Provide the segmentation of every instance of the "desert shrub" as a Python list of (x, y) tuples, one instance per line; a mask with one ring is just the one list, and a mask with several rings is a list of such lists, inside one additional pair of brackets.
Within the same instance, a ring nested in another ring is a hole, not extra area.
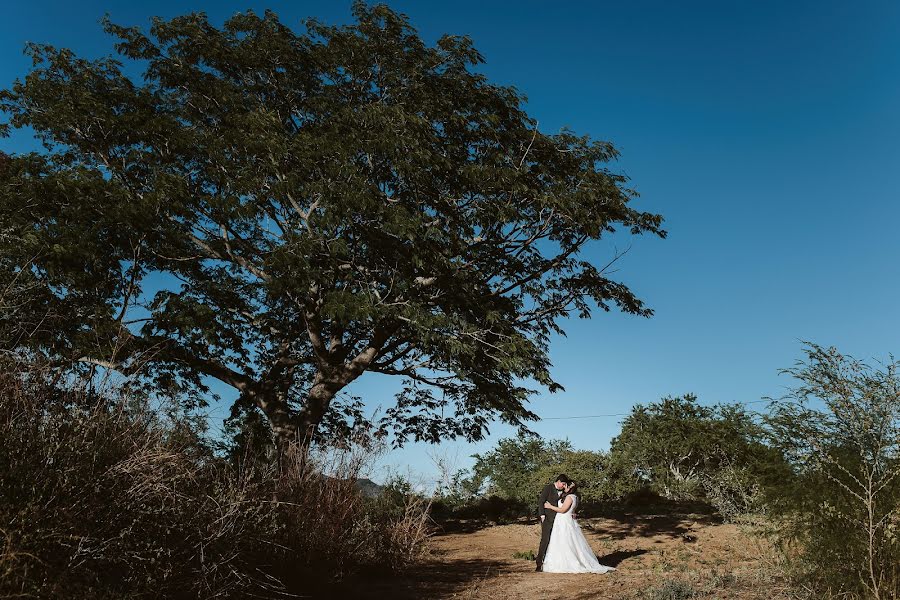
[(304, 590), (312, 582), (322, 583), (331, 579), (339, 579), (369, 568), (401, 570), (419, 558), (424, 551), (428, 532), (428, 504), (423, 498), (388, 485), (377, 498), (366, 498), (359, 490), (356, 482), (362, 470), (373, 458), (373, 449), (364, 445), (355, 445), (347, 449), (317, 448), (306, 453), (295, 447), (283, 459), (281, 476), (271, 478), (275, 483), (272, 497), (277, 498), (278, 525), (271, 540), (283, 551), (276, 555), (281, 561), (276, 571), (291, 589)]
[(681, 580), (666, 580), (661, 583), (651, 587), (643, 592), (642, 597), (645, 600), (686, 600), (697, 597), (700, 593), (690, 584)]
[(409, 495), (372, 505), (356, 489), (356, 480), (373, 450), (289, 449), (280, 466), (255, 460), (236, 463), (213, 453), (190, 419), (149, 409), (146, 403), (122, 394), (91, 392), (89, 387), (59, 389), (34, 372), (3, 369), (0, 378), (0, 597), (51, 598), (218, 598), (271, 597), (280, 593), (301, 593), (369, 567), (400, 569), (420, 556), (426, 536), (427, 505)]
[(376, 494), (369, 498), (368, 509), (384, 518), (393, 519), (399, 518), (404, 513), (409, 500), (421, 496), (417, 494), (411, 481), (402, 475), (392, 474), (387, 477)]
[(757, 474), (745, 465), (738, 465), (731, 463), (723, 463), (719, 468), (712, 472), (703, 474), (700, 479), (704, 499), (713, 506), (726, 522), (742, 522), (765, 510), (761, 500), (760, 485)]
[(437, 522), (459, 519), (466, 520), (480, 520), (498, 523), (507, 523), (516, 521), (523, 517), (533, 516), (536, 509), (536, 502), (528, 503), (520, 500), (506, 498), (495, 495), (471, 497), (463, 502), (447, 502), (442, 496), (436, 496), (431, 500), (430, 517)]
[(378, 544), (370, 543), (369, 550), (373, 557), (372, 564), (376, 566), (384, 566), (396, 571), (400, 571), (415, 563), (425, 552), (427, 548), (426, 542), (429, 532), (431, 499), (415, 492), (410, 482), (402, 477), (396, 476), (387, 480), (377, 496), (367, 499), (365, 517), (375, 530), (374, 539)]
[(775, 532), (798, 588), (810, 591), (810, 596), (883, 599), (900, 597), (900, 421), (900, 364), (892, 361), (874, 368), (836, 351), (809, 344), (805, 359), (787, 371), (798, 383), (785, 398), (775, 404), (768, 419), (773, 446), (782, 452), (791, 467), (790, 474), (768, 482), (765, 491), (768, 508), (777, 525)]

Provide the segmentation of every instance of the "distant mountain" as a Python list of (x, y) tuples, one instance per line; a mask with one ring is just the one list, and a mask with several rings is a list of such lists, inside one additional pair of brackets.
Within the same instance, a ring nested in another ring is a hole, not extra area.
[[(366, 497), (373, 498), (379, 496), (385, 488), (381, 485), (378, 484), (367, 478), (360, 478), (355, 481), (355, 485), (362, 495)], [(325, 478), (335, 481), (335, 478), (325, 475)]]
[(356, 486), (365, 497), (376, 497), (380, 495), (384, 488), (380, 485), (366, 478), (361, 478), (356, 480)]

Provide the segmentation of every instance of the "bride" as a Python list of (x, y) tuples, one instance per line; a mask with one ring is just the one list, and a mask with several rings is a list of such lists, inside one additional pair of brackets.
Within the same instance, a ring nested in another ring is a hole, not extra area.
[(543, 572), (566, 573), (605, 573), (616, 569), (600, 564), (572, 515), (578, 504), (579, 497), (576, 483), (572, 481), (564, 487), (565, 492), (558, 502), (558, 507), (546, 501), (544, 507), (557, 513), (553, 525), (543, 565)]

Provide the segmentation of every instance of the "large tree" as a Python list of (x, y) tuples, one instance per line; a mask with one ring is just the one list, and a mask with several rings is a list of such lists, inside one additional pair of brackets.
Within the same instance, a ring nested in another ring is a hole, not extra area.
[(549, 375), (548, 339), (572, 313), (585, 318), (597, 307), (647, 316), (652, 312), (606, 269), (583, 258), (591, 244), (616, 229), (664, 236), (660, 216), (633, 210), (626, 177), (607, 168), (618, 152), (612, 145), (568, 132), (541, 133), (516, 89), (492, 84), (474, 68), (483, 60), (466, 37), (444, 36), (431, 47), (422, 41), (405, 17), (387, 8), (356, 3), (354, 25), (334, 28), (309, 19), (296, 31), (271, 14), (241, 13), (216, 28), (202, 13), (153, 22), (148, 31), (105, 23), (120, 57), (89, 60), (47, 45), (28, 46), (35, 65), (25, 78), (0, 94), (0, 106), (14, 128), (31, 128), (45, 151), (11, 156), (0, 164), (0, 238), (4, 284), (22, 292), (16, 302), (3, 303), (7, 344), (27, 345), (61, 364), (96, 364), (186, 390), (202, 390), (205, 378), (214, 378), (239, 390), (236, 410), (261, 409), (281, 439), (312, 436), (342, 421), (339, 392), (366, 371), (399, 376), (406, 382), (382, 422), (401, 439), (479, 438), (492, 418), (520, 425), (536, 416), (525, 407), (534, 383), (553, 391), (560, 388)]

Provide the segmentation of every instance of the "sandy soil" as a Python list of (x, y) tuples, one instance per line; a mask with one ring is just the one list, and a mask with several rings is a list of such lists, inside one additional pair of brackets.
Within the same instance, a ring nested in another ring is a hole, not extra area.
[(706, 515), (623, 515), (613, 518), (579, 519), (586, 536), (602, 563), (616, 567), (618, 571), (601, 575), (575, 575), (535, 573), (533, 561), (514, 558), (515, 553), (537, 549), (540, 529), (536, 523), (480, 527), (475, 524), (463, 524), (455, 531), (435, 534), (430, 556), (423, 564), (405, 575), (388, 579), (368, 579), (340, 592), (340, 597), (405, 599), (410, 598), (461, 599), (562, 598), (573, 600), (592, 598), (666, 600), (678, 600), (682, 598), (771, 599), (782, 597), (780, 587), (771, 567), (772, 551), (766, 542), (738, 526), (719, 523)]

